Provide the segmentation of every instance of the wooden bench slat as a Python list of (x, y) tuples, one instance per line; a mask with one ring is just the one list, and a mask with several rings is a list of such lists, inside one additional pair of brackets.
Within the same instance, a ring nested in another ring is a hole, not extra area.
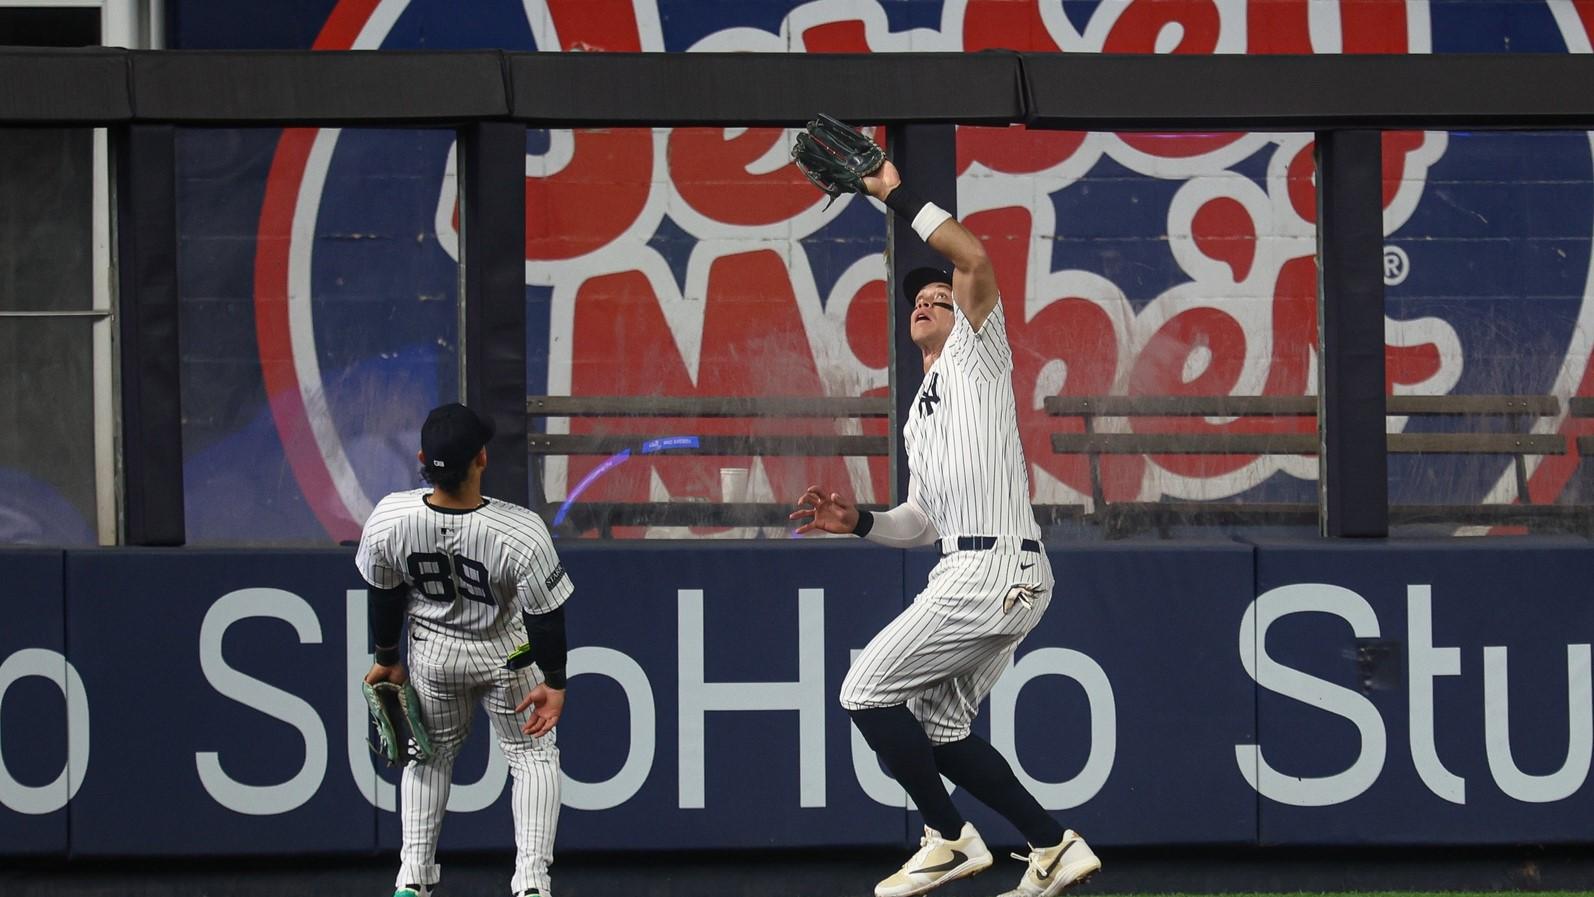
[(1517, 415), (1552, 417), (1560, 413), (1560, 401), (1555, 395), (1528, 395), (1480, 394), (1476, 395), (1403, 395), (1386, 397), (1386, 410), (1389, 415)]
[[(1137, 523), (1143, 528), (1154, 528), (1175, 523), (1206, 524), (1285, 524), (1308, 525), (1318, 520), (1318, 505), (1311, 503), (1203, 501), (1174, 500), (1116, 502), (1106, 506), (1094, 514), (1121, 532), (1131, 531)], [(1579, 531), (1594, 523), (1594, 508), (1585, 506), (1520, 504), (1436, 505), (1394, 504), (1389, 509), (1390, 523), (1400, 525), (1435, 523), (1458, 525), (1510, 525), (1553, 524), (1558, 529)]]
[[(700, 501), (647, 502), (577, 502), (570, 504), (564, 522), (578, 530), (624, 526), (689, 526), (794, 527), (788, 516), (793, 508), (790, 503), (728, 503)], [(1086, 516), (1083, 505), (1036, 505), (1037, 518), (1044, 524), (1065, 520), (1078, 520)], [(553, 501), (542, 506), (542, 515), (550, 522), (563, 506), (563, 502)], [(875, 511), (885, 510), (882, 504), (862, 504), (859, 508)]]
[(1280, 525), (1284, 524), (1307, 525), (1316, 523), (1319, 516), (1318, 506), (1314, 503), (1206, 501), (1173, 500), (1169, 501), (1124, 501), (1104, 505), (1096, 514), (1112, 528), (1122, 532), (1130, 523), (1141, 522), (1153, 527), (1174, 522), (1185, 522), (1199, 524), (1232, 523)]
[[(1047, 396), (1043, 403), (1046, 413), (1057, 416), (1191, 416), (1214, 417), (1270, 416), (1316, 416), (1318, 399), (1313, 396), (1111, 396)], [(1386, 397), (1386, 413), (1390, 415), (1510, 415), (1553, 416), (1560, 413), (1560, 401), (1553, 395), (1399, 395)], [(1587, 416), (1594, 416), (1594, 401), (1588, 405)]]
[[(1168, 500), (1115, 502), (1089, 513), (1079, 504), (1034, 504), (1036, 516), (1044, 527), (1070, 521), (1094, 519), (1104, 522), (1120, 534), (1174, 524), (1314, 525), (1318, 518), (1318, 507), (1315, 503)], [(566, 510), (565, 524), (579, 531), (624, 526), (789, 527), (790, 504), (771, 502), (728, 503), (707, 501), (641, 502), (577, 502)], [(1549, 525), (1555, 530), (1581, 531), (1594, 524), (1594, 507), (1566, 505), (1499, 504), (1457, 505), (1396, 504), (1390, 506), (1390, 524), (1509, 525)], [(542, 507), (542, 516), (551, 521), (564, 504), (555, 500)], [(883, 510), (883, 505), (860, 505), (867, 510)]]
[[(1262, 434), (1229, 433), (1058, 433), (1051, 436), (1053, 452), (1064, 454), (1237, 454), (1244, 455), (1285, 454), (1314, 455), (1318, 453), (1318, 435), (1309, 433)], [(1388, 433), (1387, 451), (1394, 453), (1562, 455), (1567, 451), (1564, 437), (1552, 434), (1475, 433)]]
[(1091, 415), (1102, 416), (1314, 416), (1317, 410), (1317, 399), (1311, 396), (1109, 396), (1046, 396), (1043, 403), (1047, 414), (1073, 416)]
[(1472, 525), (1506, 525), (1557, 522), (1581, 524), (1594, 520), (1594, 508), (1564, 505), (1507, 504), (1481, 504), (1477, 505), (1392, 505), (1390, 511), (1391, 524), (1452, 523)]
[[(637, 453), (649, 453), (649, 443), (665, 442), (670, 444), (652, 450), (668, 455), (733, 456), (883, 456), (888, 454), (890, 441), (886, 436), (840, 435), (708, 435), (693, 437), (672, 435), (605, 434), (530, 434), (527, 441), (530, 453), (536, 455), (611, 455), (627, 450)], [(681, 441), (696, 439), (696, 446)]]
[(1053, 451), (1057, 453), (1078, 454), (1317, 454), (1318, 438), (1315, 433), (1275, 434), (1205, 433), (1201, 434), (1137, 433), (1056, 433), (1051, 436)]
[(1388, 451), (1393, 453), (1563, 455), (1567, 453), (1566, 439), (1557, 434), (1468, 433), (1388, 433)]
[(1594, 397), (1586, 396), (1569, 397), (1568, 404), (1568, 414), (1573, 417), (1594, 417)]
[(527, 396), (527, 415), (539, 417), (790, 417), (845, 418), (888, 417), (892, 409), (890, 399), (885, 397), (797, 397), (785, 396), (763, 397), (621, 396)]
[[(729, 526), (784, 527), (794, 525), (787, 519), (793, 507), (785, 503), (732, 503), (701, 501), (648, 502), (578, 502), (569, 504), (564, 521), (578, 530), (624, 526)], [(551, 521), (564, 505), (558, 501), (550, 502), (544, 507), (543, 516)], [(879, 510), (880, 506), (862, 505), (864, 509)]]

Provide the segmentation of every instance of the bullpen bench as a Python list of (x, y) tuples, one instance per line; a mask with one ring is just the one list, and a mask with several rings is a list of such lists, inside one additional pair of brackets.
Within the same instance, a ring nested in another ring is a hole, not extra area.
[[(615, 456), (620, 453), (707, 456), (877, 457), (890, 454), (890, 435), (801, 433), (709, 434), (693, 435), (662, 425), (654, 432), (556, 434), (532, 432), (528, 437), (529, 452), (536, 458), (561, 455)], [(559, 418), (654, 419), (658, 418), (699, 419), (830, 420), (840, 422), (890, 419), (891, 403), (887, 397), (758, 397), (554, 396), (527, 396), (528, 417)], [(566, 507), (564, 521), (580, 532), (595, 529), (607, 538), (615, 526), (775, 527), (789, 525), (790, 502), (576, 502)], [(542, 463), (532, 464), (532, 502), (550, 521), (564, 503), (546, 501)], [(863, 505), (873, 510), (881, 505)]]
[[(1577, 396), (1568, 399), (1567, 408), (1567, 415), (1572, 418), (1594, 418), (1594, 397), (1586, 396)], [(1579, 435), (1576, 442), (1579, 456), (1586, 456), (1594, 453), (1594, 435)]]
[[(1095, 518), (1115, 537), (1143, 527), (1154, 526), (1165, 534), (1172, 523), (1314, 525), (1319, 517), (1316, 503), (1249, 503), (1208, 501), (1107, 502), (1102, 484), (1101, 455), (1317, 455), (1320, 439), (1316, 432), (1245, 433), (1241, 432), (1101, 432), (1100, 419), (1206, 417), (1237, 418), (1316, 418), (1317, 398), (1310, 396), (1054, 396), (1045, 398), (1044, 407), (1052, 416), (1077, 418), (1083, 421), (1083, 432), (1055, 433), (1050, 437), (1054, 453), (1081, 454), (1087, 458)], [(1560, 414), (1560, 401), (1553, 395), (1387, 396), (1386, 413), (1391, 416), (1442, 416), (1494, 419), (1493, 430), (1387, 433), (1387, 451), (1396, 454), (1511, 455), (1521, 503), (1505, 505), (1395, 505), (1390, 508), (1390, 524), (1520, 525), (1546, 529), (1586, 531), (1590, 508), (1528, 504), (1526, 456), (1567, 454), (1567, 440), (1563, 435), (1530, 433), (1535, 421)]]

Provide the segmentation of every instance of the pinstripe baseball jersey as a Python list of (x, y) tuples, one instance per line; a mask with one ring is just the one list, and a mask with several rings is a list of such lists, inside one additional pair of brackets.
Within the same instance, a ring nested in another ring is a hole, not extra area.
[(959, 307), (954, 309), (954, 324), (943, 350), (927, 372), (903, 429), (910, 471), (910, 497), (923, 509), (942, 539), (964, 535), (1016, 536), (1039, 539), (1041, 533), (1030, 504), (1028, 470), (1019, 433), (1012, 380), (1013, 362), (1000, 298), (977, 333)]
[(543, 519), (526, 508), (489, 498), (471, 511), (433, 507), (423, 499), (432, 490), (428, 487), (390, 494), (379, 502), (366, 522), (355, 561), (366, 582), (381, 589), (407, 584), (410, 589), (407, 612), (413, 618), (467, 636), (487, 637), (519, 624), (518, 610), (540, 615), (560, 607), (572, 592), (574, 586), (559, 560)]

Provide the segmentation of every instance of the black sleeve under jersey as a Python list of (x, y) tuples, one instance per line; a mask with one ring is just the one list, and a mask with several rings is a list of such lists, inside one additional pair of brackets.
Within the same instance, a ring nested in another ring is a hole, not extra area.
[(522, 613), (527, 632), (532, 658), (542, 671), (549, 687), (563, 690), (566, 684), (567, 646), (564, 609), (562, 605), (551, 612), (539, 614)]
[(399, 643), (405, 609), (407, 586), (401, 586), (391, 589), (368, 588), (368, 612), (369, 630), (375, 653), (375, 662), (385, 666), (391, 666), (399, 662)]

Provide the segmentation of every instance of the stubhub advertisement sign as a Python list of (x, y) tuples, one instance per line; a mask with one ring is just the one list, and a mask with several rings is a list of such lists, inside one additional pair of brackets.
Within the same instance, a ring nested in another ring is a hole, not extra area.
[[(1594, 547), (1580, 540), (1502, 539), (1487, 542), (1094, 545), (1052, 548), (1058, 597), (986, 704), (976, 725), (1057, 816), (1101, 845), (1582, 842), (1590, 839), (1591, 669), (1594, 611), (1583, 587), (1594, 578)], [(0, 853), (99, 855), (334, 853), (397, 847), (396, 776), (371, 757), (358, 678), (370, 663), (364, 592), (347, 551), (88, 550), (0, 552), (10, 622), (0, 633)], [(918, 821), (835, 700), (850, 659), (919, 589), (935, 555), (836, 543), (565, 545), (562, 556), (578, 588), (569, 607), (572, 686), (558, 734), (565, 777), (559, 849), (651, 849), (903, 844), (916, 837)], [(456, 767), (443, 848), (510, 848), (507, 772), (480, 717)], [(956, 797), (993, 844), (1017, 844), (1018, 834), (968, 799)], [(142, 825), (127, 825), (127, 807), (157, 807)]]

